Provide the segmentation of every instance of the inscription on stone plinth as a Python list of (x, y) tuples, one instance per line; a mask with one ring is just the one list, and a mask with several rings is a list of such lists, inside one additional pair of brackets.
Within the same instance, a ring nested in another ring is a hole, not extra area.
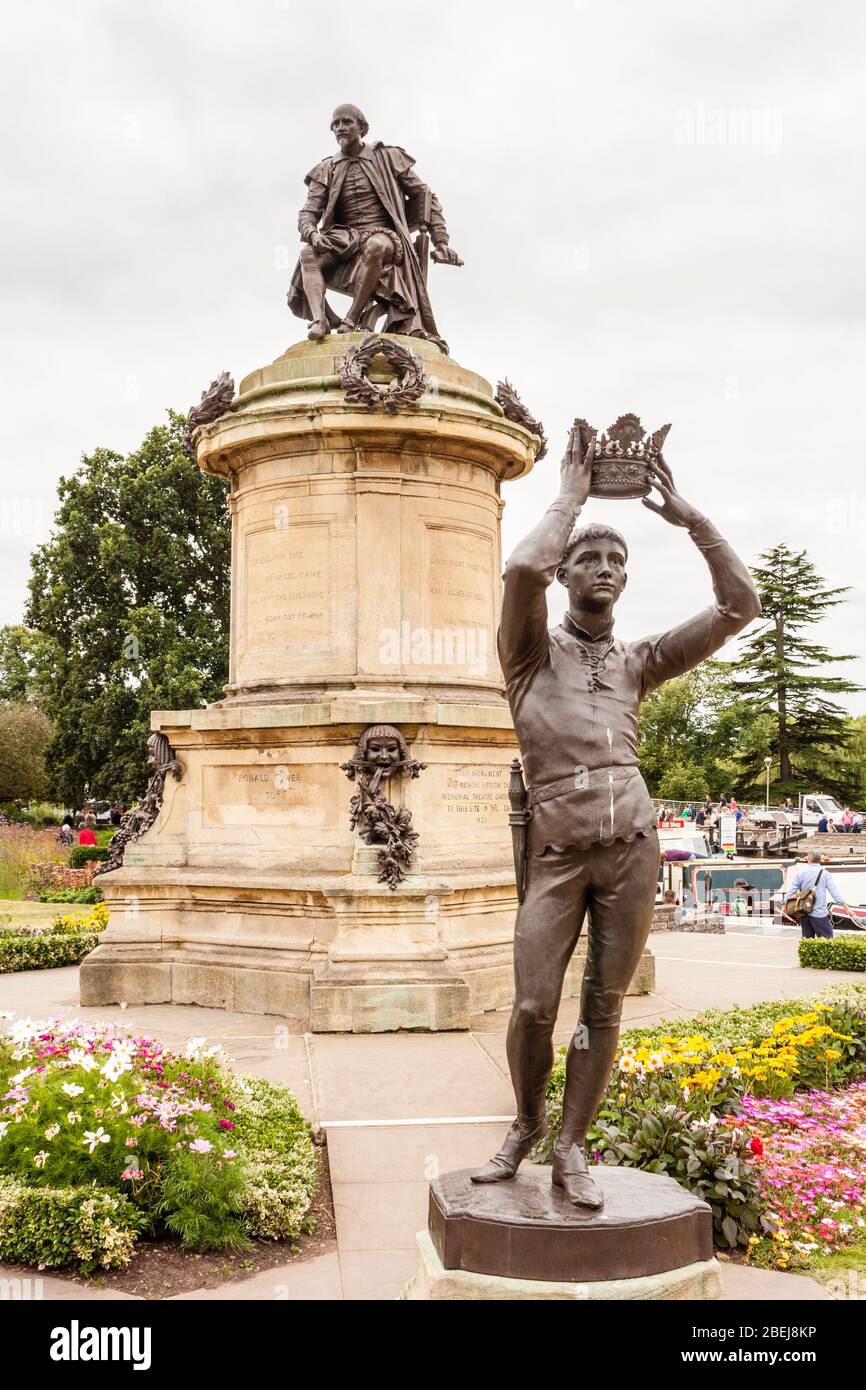
[(509, 806), (507, 795), (508, 773), (506, 768), (491, 766), (460, 767), (432, 765), (427, 775), (425, 792), (429, 793), (425, 818), (433, 818), (435, 824), (453, 826), (462, 822), (471, 825), (507, 825)]
[(440, 627), (485, 628), (492, 634), (494, 618), (492, 598), (492, 540), (469, 532), (430, 527), (428, 533), (429, 594), (431, 625)]
[(306, 656), (311, 650), (327, 648), (330, 642), (331, 619), (330, 548), (329, 528), (326, 522), (306, 525), (278, 526), (250, 533), (246, 539), (247, 644), (252, 647), (298, 645)]
[(203, 824), (211, 828), (226, 826), (290, 826), (314, 828), (332, 828), (338, 824), (337, 778), (335, 769), (314, 765), (270, 764), (262, 767), (240, 766), (206, 767), (203, 776)]

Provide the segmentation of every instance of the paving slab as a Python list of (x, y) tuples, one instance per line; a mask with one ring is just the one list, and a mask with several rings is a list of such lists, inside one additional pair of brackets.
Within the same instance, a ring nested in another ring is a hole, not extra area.
[(355, 1301), (389, 1301), (397, 1299), (403, 1287), (415, 1275), (417, 1256), (414, 1246), (397, 1250), (349, 1251), (340, 1254), (341, 1275), (344, 1299)]
[(268, 1269), (248, 1279), (224, 1284), (215, 1288), (204, 1288), (174, 1296), (170, 1301), (338, 1301), (344, 1298), (336, 1242), (331, 1250), (310, 1259)]
[(416, 1232), (426, 1228), (429, 1196), (429, 1182), (419, 1181), (376, 1183), (346, 1183), (333, 1185), (333, 1192), (339, 1252), (414, 1249)]
[(310, 1041), (321, 1120), (390, 1120), (408, 1118), (503, 1115), (514, 1107), (510, 1085), (469, 1033), (440, 1034), (314, 1035)]
[(450, 1170), (482, 1164), (498, 1149), (508, 1125), (508, 1120), (481, 1124), (378, 1126), (337, 1128), (327, 1127), (328, 1159), (333, 1186), (371, 1184), (387, 1185), (394, 1182), (429, 1182)]
[(815, 1280), (806, 1276), (724, 1262), (720, 1262), (721, 1266), (724, 1299), (730, 1301), (833, 1301), (831, 1294)]
[(64, 1278), (37, 1271), (24, 1271), (19, 1267), (0, 1265), (0, 1303), (23, 1301), (31, 1302), (48, 1301), (143, 1301), (140, 1296), (106, 1288), (88, 1287)]

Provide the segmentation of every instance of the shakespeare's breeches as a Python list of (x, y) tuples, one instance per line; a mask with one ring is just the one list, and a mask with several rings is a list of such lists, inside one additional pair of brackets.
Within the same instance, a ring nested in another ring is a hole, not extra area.
[(580, 1025), (568, 1051), (565, 1117), (572, 1140), (582, 1142), (608, 1081), (618, 1038), (623, 999), (643, 952), (652, 921), (659, 866), (659, 840), (655, 833), (628, 842), (618, 841), (607, 847), (597, 844), (585, 850), (570, 848), (528, 856), (525, 898), (518, 911), (515, 933), (515, 999), (508, 1032), (507, 1053), (520, 1115), (534, 1117), (542, 1112), (553, 1059), (552, 1040), (566, 969), (576, 947), (586, 913), (589, 917), (587, 958), (581, 993)]

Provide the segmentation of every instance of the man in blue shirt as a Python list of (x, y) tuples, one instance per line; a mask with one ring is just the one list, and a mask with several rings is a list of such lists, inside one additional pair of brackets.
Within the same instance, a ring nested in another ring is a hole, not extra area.
[(833, 927), (828, 908), (828, 893), (836, 905), (840, 905), (847, 916), (852, 917), (851, 911), (832, 876), (821, 866), (819, 855), (813, 851), (806, 855), (806, 862), (797, 868), (785, 891), (786, 901), (799, 891), (812, 889), (814, 893), (813, 913), (800, 918), (801, 936), (811, 938), (816, 937), (833, 938)]

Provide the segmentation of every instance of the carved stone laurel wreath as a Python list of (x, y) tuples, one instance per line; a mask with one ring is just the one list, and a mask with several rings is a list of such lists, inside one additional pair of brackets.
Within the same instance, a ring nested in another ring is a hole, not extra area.
[(229, 408), (235, 395), (235, 384), (230, 374), (224, 371), (213, 381), (208, 389), (202, 393), (200, 403), (189, 410), (183, 440), (183, 448), (188, 457), (194, 461), (196, 457), (193, 439), (194, 430), (204, 424), (210, 423), (225, 413)]
[(548, 443), (542, 423), (532, 416), (509, 381), (505, 379), (497, 384), (495, 398), (502, 408), (505, 418), (524, 427), (539, 438), (540, 444), (536, 454), (536, 461), (540, 461), (546, 456)]
[[(428, 381), (421, 360), (415, 352), (389, 336), (368, 333), (357, 346), (349, 349), (339, 365), (339, 374), (348, 401), (365, 405), (370, 410), (380, 408), (389, 413), (396, 413), (401, 406), (410, 405), (417, 401), (428, 387)], [(381, 354), (397, 374), (388, 384), (375, 384), (368, 378), (373, 359)]]
[(94, 876), (122, 867), (126, 845), (138, 840), (154, 823), (161, 808), (166, 778), (170, 774), (179, 782), (183, 774), (182, 764), (177, 760), (166, 736), (160, 733), (153, 733), (147, 741), (148, 763), (153, 769), (146, 791), (139, 804), (124, 815), (119, 828), (109, 843), (108, 857), (94, 870)]
[(350, 829), (358, 828), (363, 842), (378, 848), (379, 882), (385, 882), (393, 892), (404, 878), (419, 837), (412, 827), (411, 812), (405, 808), (397, 809), (386, 798), (384, 788), (393, 775), (416, 778), (426, 765), (410, 758), (406, 739), (394, 725), (373, 725), (364, 730), (358, 742), (354, 759), (340, 765), (350, 780), (357, 783), (359, 789), (350, 799)]

